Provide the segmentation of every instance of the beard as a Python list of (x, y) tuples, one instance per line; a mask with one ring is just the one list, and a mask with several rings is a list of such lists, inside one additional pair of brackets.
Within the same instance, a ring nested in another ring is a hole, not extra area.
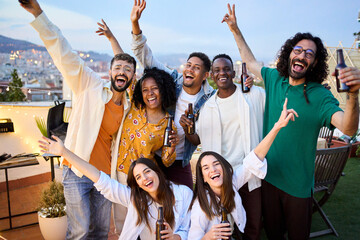
[[(288, 72), (289, 76), (295, 80), (300, 80), (298, 79), (306, 78), (312, 70), (314, 64), (312, 62), (309, 66), (305, 60), (302, 60), (294, 58), (293, 60), (289, 59), (288, 68)], [(306, 67), (307, 67), (306, 71), (302, 72), (293, 72), (292, 70), (292, 66), (295, 62), (299, 62), (303, 64), (305, 68)]]
[[(113, 89), (118, 92), (122, 92), (124, 91), (130, 86), (132, 79), (129, 80), (126, 75), (122, 76), (126, 79), (126, 83), (123, 87), (119, 87), (116, 85), (116, 81), (111, 75), (110, 77), (112, 88)], [(115, 77), (116, 79), (116, 76)]]

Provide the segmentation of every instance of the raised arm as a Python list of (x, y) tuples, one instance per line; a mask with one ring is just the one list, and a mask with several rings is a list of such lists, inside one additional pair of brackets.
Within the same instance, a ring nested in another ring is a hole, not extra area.
[(292, 109), (287, 109), (287, 103), (288, 101), (286, 97), (281, 114), (278, 121), (276, 122), (271, 130), (252, 152), (251, 152), (245, 157), (243, 161), (243, 165), (237, 168), (234, 173), (233, 179), (233, 183), (236, 188), (239, 189), (254, 176), (262, 179), (266, 176), (267, 170), (267, 163), (264, 159), (277, 135), (281, 128), (286, 127), (290, 119), (294, 121), (296, 115), (298, 118), (298, 114)]
[(29, 2), (25, 4), (21, 3), (20, 4), (24, 9), (30, 13), (36, 18), (43, 12), (40, 6), (36, 0), (30, 0)]
[(288, 123), (290, 120), (295, 121), (295, 116), (298, 117), (298, 115), (295, 110), (291, 109), (287, 109), (287, 104), (288, 100), (286, 97), (283, 107), (283, 109), (280, 116), (278, 121), (276, 122), (271, 130), (265, 137), (257, 146), (254, 150), (254, 152), (259, 159), (262, 160), (264, 159), (277, 135), (281, 128), (285, 127)]
[[(357, 132), (359, 121), (359, 98), (358, 100), (360, 85), (360, 70), (354, 67), (348, 67), (339, 71), (339, 77), (341, 81), (346, 83), (350, 87), (350, 91), (347, 94), (346, 104), (344, 113), (340, 111), (333, 114), (331, 121), (332, 124), (345, 134), (351, 136)], [(332, 74), (335, 75), (335, 73)]]
[(59, 28), (52, 23), (47, 17), (36, 0), (29, 0), (29, 2), (25, 4), (21, 3), (21, 6), (35, 17), (35, 19), (31, 24), (33, 28), (37, 31), (39, 35), (56, 66), (61, 73), (68, 85), (75, 94), (95, 86), (101, 81), (101, 78), (95, 74), (90, 68), (86, 68), (83, 60), (79, 56), (77, 52), (72, 50), (71, 46), (62, 34)]
[(147, 39), (142, 33), (140, 28), (139, 21), (140, 17), (146, 6), (146, 0), (134, 0), (134, 5), (131, 12), (130, 17), (132, 24), (132, 50), (139, 63), (145, 68), (151, 68), (155, 67), (162, 70), (166, 71), (168, 73), (175, 79), (177, 74), (173, 75), (176, 71), (170, 69), (163, 64), (154, 57), (150, 48), (147, 44)]
[(144, 0), (134, 0), (134, 5), (131, 12), (130, 17), (130, 19), (132, 23), (132, 33), (136, 35), (137, 35), (141, 33), (141, 31), (139, 23), (139, 19), (141, 18), (141, 15), (146, 6), (146, 1)]
[(82, 159), (65, 147), (63, 143), (58, 137), (54, 136), (51, 136), (56, 140), (52, 140), (43, 136), (43, 141), (39, 141), (39, 147), (42, 148), (41, 152), (46, 153), (54, 154), (55, 155), (64, 157), (68, 162), (74, 166), (82, 173), (94, 182), (97, 182), (100, 176), (100, 171), (95, 167)]
[(222, 22), (226, 22), (230, 30), (233, 34), (240, 54), (243, 62), (246, 62), (247, 66), (250, 71), (251, 72), (260, 79), (262, 79), (261, 72), (262, 65), (256, 60), (251, 50), (245, 40), (237, 24), (237, 21), (235, 13), (235, 4), (232, 5), (232, 8), (229, 3), (228, 6), (228, 12), (224, 17), (222, 21)]
[(102, 23), (98, 22), (98, 30), (95, 32), (100, 36), (104, 36), (110, 41), (114, 55), (116, 55), (124, 52), (121, 47), (117, 40), (106, 23), (103, 19), (101, 19)]

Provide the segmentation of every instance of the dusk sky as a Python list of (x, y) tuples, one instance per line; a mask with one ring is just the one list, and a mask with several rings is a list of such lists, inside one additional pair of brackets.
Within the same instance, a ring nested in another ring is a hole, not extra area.
[[(284, 41), (298, 32), (309, 32), (320, 37), (329, 46), (338, 46), (340, 40), (344, 47), (351, 47), (354, 41), (353, 33), (360, 31), (360, 24), (357, 20), (360, 7), (360, 0), (348, 0), (339, 1), (331, 0), (305, 0), (301, 1), (289, 0), (255, 0), (251, 1), (197, 0), (147, 0), (147, 6), (140, 21), (141, 28), (148, 39), (148, 43), (152, 49), (155, 55), (182, 53), (188, 54), (194, 51), (201, 51), (208, 54), (211, 58), (218, 53), (226, 53), (230, 55), (236, 60), (240, 59), (234, 39), (226, 24), (220, 22), (227, 11), (227, 3), (235, 3), (238, 24), (257, 59), (266, 63), (273, 60)], [(103, 18), (109, 26), (126, 52), (130, 52), (131, 34), (131, 25), (129, 17), (134, 0), (104, 0), (100, 1), (70, 0), (39, 0), (40, 5), (47, 15), (62, 31), (74, 49), (87, 51), (92, 50), (101, 53), (112, 53), (110, 45), (105, 37), (99, 37), (94, 33), (97, 29), (96, 22)], [(0, 34), (9, 37), (33, 42), (42, 45), (41, 39), (28, 23), (34, 18), (20, 6), (17, 0), (0, 0)]]

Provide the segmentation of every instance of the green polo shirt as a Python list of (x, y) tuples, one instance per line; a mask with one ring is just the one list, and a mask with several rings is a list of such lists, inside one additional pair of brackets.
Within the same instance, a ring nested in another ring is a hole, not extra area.
[(334, 97), (330, 91), (325, 88), (320, 84), (311, 82), (307, 84), (306, 91), (310, 104), (307, 103), (303, 94), (304, 84), (293, 86), (289, 84), (289, 79), (280, 76), (278, 71), (274, 69), (263, 67), (261, 73), (265, 83), (266, 95), (266, 101), (264, 117), (264, 137), (272, 128), (274, 123), (278, 121), (286, 96), (288, 100), (287, 108), (295, 110), (299, 115), (294, 122), (290, 121), (288, 125), (279, 132), (266, 157), (268, 162), (268, 170), (265, 180), (285, 192), (293, 196), (303, 198), (310, 197), (313, 185), (314, 171), (314, 165), (318, 134), (321, 127), (326, 126), (330, 128), (334, 128), (331, 124), (331, 118), (334, 113), (338, 111), (343, 111), (339, 107), (339, 103)]

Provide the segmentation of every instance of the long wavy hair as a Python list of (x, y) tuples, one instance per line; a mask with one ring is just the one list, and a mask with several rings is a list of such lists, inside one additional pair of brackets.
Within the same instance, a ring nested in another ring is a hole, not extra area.
[(138, 81), (135, 86), (133, 97), (133, 102), (137, 108), (145, 107), (145, 103), (143, 99), (142, 92), (142, 85), (145, 79), (152, 78), (154, 79), (159, 89), (161, 100), (162, 108), (164, 111), (171, 107), (174, 107), (176, 103), (176, 94), (175, 90), (176, 86), (174, 81), (170, 74), (169, 74), (163, 70), (158, 69), (154, 67), (154, 68), (145, 69), (142, 77)]
[(134, 168), (137, 164), (144, 164), (152, 170), (158, 175), (159, 181), (159, 185), (158, 189), (157, 194), (158, 203), (163, 206), (164, 212), (164, 218), (169, 224), (173, 229), (175, 223), (175, 219), (173, 209), (174, 204), (175, 206), (175, 197), (172, 190), (170, 186), (170, 181), (166, 180), (165, 176), (158, 166), (151, 160), (147, 158), (140, 158), (133, 162), (130, 166), (127, 179), (127, 183), (131, 190), (131, 196), (132, 202), (137, 212), (138, 217), (137, 221), (137, 225), (139, 225), (144, 221), (149, 228), (149, 229), (153, 229), (153, 226), (150, 226), (148, 217), (149, 215), (149, 202), (154, 201), (148, 193), (138, 186), (133, 172)]
[(310, 40), (314, 42), (316, 46), (316, 54), (314, 63), (316, 63), (311, 70), (309, 69), (305, 77), (306, 80), (304, 86), (304, 95), (306, 99), (307, 103), (309, 103), (306, 93), (306, 86), (308, 82), (316, 82), (321, 84), (327, 77), (329, 72), (328, 67), (327, 61), (328, 55), (327, 51), (323, 44), (321, 39), (312, 35), (311, 33), (298, 33), (291, 38), (286, 41), (279, 52), (278, 56), (277, 69), (280, 75), (286, 78), (290, 77), (289, 76), (289, 68), (290, 64), (289, 58), (294, 46), (300, 41), (304, 39)]
[[(223, 207), (228, 211), (226, 212), (231, 212), (235, 207), (235, 200), (234, 202), (235, 193), (233, 187), (232, 179), (233, 175), (233, 169), (229, 162), (224, 159), (221, 155), (215, 152), (210, 151), (206, 151), (201, 154), (198, 161), (196, 165), (196, 180), (193, 198), (189, 209), (191, 209), (196, 198), (198, 199), (200, 206), (202, 210), (206, 215), (208, 219), (212, 220), (216, 216), (221, 216), (221, 207)], [(219, 162), (223, 170), (223, 182), (220, 199), (219, 203), (218, 198), (209, 185), (209, 184), (204, 182), (204, 178), (202, 173), (202, 169), (201, 162), (204, 157), (210, 155), (215, 157)], [(209, 196), (210, 202), (209, 202), (207, 194)]]

